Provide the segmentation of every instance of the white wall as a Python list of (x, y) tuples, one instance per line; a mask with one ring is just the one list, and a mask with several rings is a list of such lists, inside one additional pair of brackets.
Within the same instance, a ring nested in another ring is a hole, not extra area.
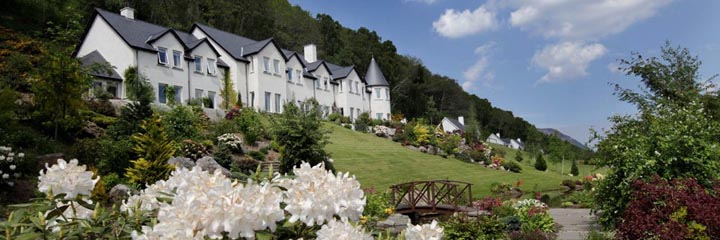
[(458, 129), (455, 125), (450, 122), (447, 118), (443, 118), (442, 122), (441, 122), (443, 130), (446, 132), (452, 133), (453, 132)]
[[(342, 82), (343, 87), (343, 91), (341, 92), (338, 91), (337, 97), (338, 107), (345, 108), (344, 115), (349, 117), (352, 116), (352, 121), (358, 118), (359, 114), (365, 112), (369, 110), (364, 103), (363, 98), (364, 88), (359, 76), (355, 70), (352, 70), (349, 75), (345, 78), (338, 80)], [(350, 114), (350, 110), (354, 111)]]
[(217, 61), (218, 57), (216, 53), (213, 51), (208, 43), (203, 43), (192, 50), (190, 55), (193, 56), (197, 55), (202, 56), (202, 72), (195, 72), (195, 65), (194, 61), (188, 61), (190, 64), (190, 87), (189, 85), (190, 93), (190, 98), (192, 99), (196, 98), (196, 89), (203, 90), (203, 95), (200, 97), (209, 97), (209, 92), (211, 91), (215, 93), (213, 100), (214, 104), (213, 108), (218, 108), (222, 101), (220, 94), (222, 87), (222, 80), (224, 77), (224, 69), (217, 67), (217, 75), (209, 74), (207, 70), (208, 64), (208, 59), (213, 59)]
[[(371, 98), (370, 102), (372, 111), (371, 114), (371, 119), (377, 119), (377, 114), (380, 113), (383, 120), (388, 120), (388, 114), (391, 114), (390, 100), (387, 96), (387, 92), (389, 92), (389, 87), (383, 86), (374, 86), (370, 88), (372, 92), (371, 94)], [(380, 97), (377, 96), (378, 92), (380, 93)]]
[[(316, 99), (321, 107), (322, 108), (327, 107), (331, 113), (334, 102), (337, 106), (339, 111), (341, 104), (340, 99), (335, 97), (339, 93), (335, 85), (330, 83), (331, 76), (329, 71), (324, 65), (320, 65), (313, 73), (318, 79), (313, 81), (309, 81), (310, 84), (314, 84), (316, 80), (319, 82), (321, 89), (314, 88), (313, 86)], [(328, 78), (328, 88), (329, 89), (325, 90), (324, 85), (324, 81)]]
[(180, 96), (180, 103), (185, 103), (188, 98), (188, 79), (187, 64), (185, 59), (181, 58), (180, 69), (173, 66), (173, 50), (184, 52), (184, 46), (171, 34), (166, 34), (159, 39), (153, 42), (153, 46), (157, 48), (160, 47), (167, 48), (167, 65), (160, 64), (158, 61), (158, 54), (144, 51), (138, 51), (138, 70), (148, 78), (155, 91), (155, 104), (160, 102), (158, 91), (159, 91), (159, 84), (166, 84), (169, 86), (178, 86), (182, 87), (181, 91), (176, 93), (176, 94)]
[[(254, 66), (249, 74), (248, 82), (249, 88), (248, 90), (255, 93), (255, 108), (261, 111), (265, 111), (265, 93), (270, 92), (270, 107), (269, 112), (282, 112), (282, 105), (286, 102), (287, 88), (287, 82), (285, 74), (286, 67), (284, 57), (278, 48), (276, 48), (274, 44), (269, 44), (257, 54), (252, 55), (252, 59), (255, 63)], [(269, 58), (269, 72), (264, 72), (263, 61), (264, 56)], [(280, 110), (276, 111), (275, 107), (276, 101), (275, 94), (280, 94)], [(279, 73), (274, 72), (273, 60), (279, 60)]]
[(297, 55), (294, 55), (286, 64), (287, 68), (289, 68), (293, 71), (292, 76), (293, 79), (289, 80), (287, 78), (287, 73), (284, 77), (287, 84), (286, 99), (289, 101), (293, 101), (297, 104), (297, 101), (303, 101), (314, 98), (313, 81), (310, 79), (306, 79), (303, 75), (303, 70), (304, 68), (297, 58)]
[(246, 86), (247, 82), (246, 69), (247, 65), (245, 62), (239, 61), (235, 59), (219, 45), (212, 39), (208, 37), (205, 33), (198, 28), (194, 28), (191, 34), (200, 39), (207, 38), (214, 48), (218, 51), (221, 56), (219, 58), (223, 60), (228, 66), (229, 64), (229, 69), (236, 93), (241, 94), (242, 101), (244, 106), (248, 106), (248, 90)]
[[(123, 77), (125, 71), (128, 67), (136, 65), (135, 52), (111, 27), (103, 18), (97, 15), (93, 21), (84, 41), (78, 50), (77, 55), (78, 58), (82, 57), (96, 50), (112, 65), (117, 68), (115, 70)], [(126, 98), (124, 87), (120, 87), (119, 91), (120, 93), (119, 98), (123, 99)]]

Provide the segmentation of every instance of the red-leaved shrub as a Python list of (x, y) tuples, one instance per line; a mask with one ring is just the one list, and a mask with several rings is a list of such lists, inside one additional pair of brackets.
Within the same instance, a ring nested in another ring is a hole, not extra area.
[(493, 208), (497, 207), (502, 206), (502, 201), (499, 197), (497, 198), (489, 197), (485, 197), (481, 200), (478, 200), (473, 202), (474, 208), (475, 208), (487, 211), (492, 212)]
[(633, 193), (629, 205), (623, 213), (623, 217), (618, 224), (618, 238), (624, 239), (717, 239), (720, 234), (720, 198), (719, 194), (720, 186), (716, 183), (714, 189), (708, 189), (699, 184), (695, 179), (671, 180), (663, 180), (656, 176), (652, 180), (646, 181), (637, 180), (632, 184)]

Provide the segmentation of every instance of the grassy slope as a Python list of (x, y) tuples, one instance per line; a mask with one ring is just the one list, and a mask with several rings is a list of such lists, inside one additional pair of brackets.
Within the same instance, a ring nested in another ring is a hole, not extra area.
[[(394, 184), (410, 181), (421, 180), (446, 179), (473, 182), (473, 196), (478, 197), (490, 195), (490, 185), (494, 182), (514, 183), (520, 179), (525, 183), (520, 187), (524, 192), (539, 191), (547, 191), (559, 188), (562, 180), (570, 178), (551, 171), (545, 172), (536, 171), (532, 167), (524, 166), (522, 174), (488, 169), (475, 164), (467, 163), (451, 158), (445, 159), (441, 157), (422, 153), (408, 149), (397, 143), (368, 134), (358, 133), (333, 124), (324, 125), (331, 130), (330, 139), (331, 143), (325, 148), (332, 154), (337, 170), (344, 172), (348, 171), (355, 175), (364, 187), (374, 186), (378, 190), (385, 189)], [(514, 153), (507, 152), (509, 157), (514, 157)]]

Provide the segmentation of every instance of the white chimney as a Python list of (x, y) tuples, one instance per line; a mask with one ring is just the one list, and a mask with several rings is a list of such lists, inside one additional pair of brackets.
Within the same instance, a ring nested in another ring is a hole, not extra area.
[(129, 19), (134, 19), (134, 17), (135, 9), (134, 9), (130, 7), (126, 7), (120, 10), (120, 15), (121, 15)]
[(496, 133), (497, 137), (500, 138), (500, 136), (501, 138), (500, 133)]
[(317, 54), (316, 45), (314, 44), (309, 44), (304, 46), (304, 56), (306, 61), (310, 63), (318, 61), (317, 60)]
[(464, 117), (463, 116), (459, 116), (458, 118), (458, 122), (462, 125), (464, 126), (465, 125), (464, 121)]
[(519, 143), (521, 143), (522, 142), (520, 138), (518, 138), (517, 141)]

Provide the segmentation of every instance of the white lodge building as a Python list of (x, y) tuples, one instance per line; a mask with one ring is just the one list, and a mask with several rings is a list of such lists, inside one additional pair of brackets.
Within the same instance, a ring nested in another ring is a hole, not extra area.
[(95, 88), (101, 87), (118, 99), (127, 99), (123, 73), (130, 67), (137, 66), (139, 72), (147, 76), (155, 90), (155, 104), (167, 104), (164, 88), (173, 87), (176, 91), (176, 102), (183, 103), (195, 98), (209, 98), (211, 103), (205, 108), (217, 108), (221, 101), (220, 93), (225, 72), (229, 71), (236, 92), (240, 94), (244, 107), (251, 107), (263, 112), (280, 113), (285, 102), (298, 103), (311, 98), (316, 99), (325, 113), (337, 112), (354, 120), (363, 112), (370, 113), (371, 118), (389, 120), (391, 115), (389, 86), (374, 58), (363, 78), (353, 66), (340, 66), (318, 59), (315, 44), (305, 45), (303, 54), (281, 48), (272, 38), (259, 41), (253, 40), (198, 23), (194, 24), (188, 33), (134, 19), (134, 8), (123, 8), (119, 14), (97, 9), (74, 54), (85, 64), (104, 63), (115, 67), (111, 73), (95, 73)]

